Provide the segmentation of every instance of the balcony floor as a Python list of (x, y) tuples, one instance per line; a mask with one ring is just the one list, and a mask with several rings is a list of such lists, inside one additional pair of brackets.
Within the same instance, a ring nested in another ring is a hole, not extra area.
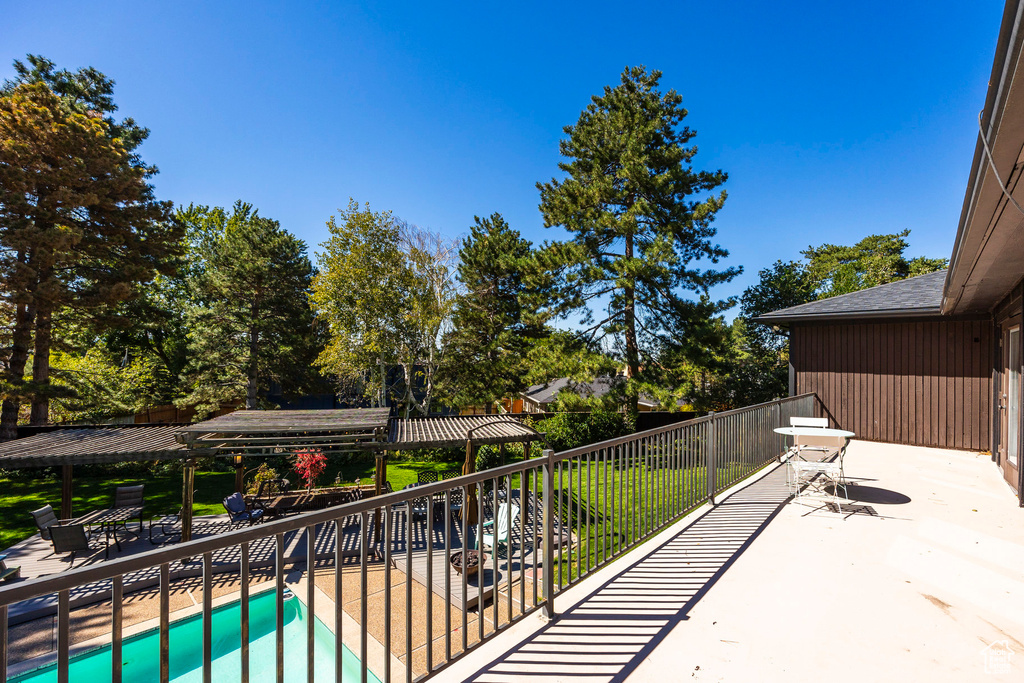
[(777, 466), (720, 499), (717, 508), (700, 510), (556, 599), (559, 618), (551, 623), (533, 615), (440, 674), (436, 680), (536, 681), (898, 681), (1024, 680), (1024, 513), (987, 455), (855, 441), (848, 449), (845, 463), (851, 501), (840, 513), (816, 500), (789, 500), (784, 466)]

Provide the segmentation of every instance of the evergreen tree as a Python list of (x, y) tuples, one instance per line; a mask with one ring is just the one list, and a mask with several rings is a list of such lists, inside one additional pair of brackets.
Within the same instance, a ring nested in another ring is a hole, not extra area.
[[(44, 80), (6, 83), (0, 98), (0, 287), (14, 316), (2, 387), (4, 401), (0, 417), (0, 439), (14, 436), (21, 401), (31, 399), (31, 423), (44, 424), (49, 418), (49, 400), (59, 388), (50, 381), (50, 355), (54, 342), (54, 319), (67, 309), (88, 310), (93, 318), (110, 322), (118, 304), (133, 297), (138, 284), (150, 281), (158, 271), (168, 271), (171, 257), (176, 253), (179, 234), (168, 219), (169, 204), (156, 201), (148, 181), (156, 169), (140, 164), (131, 150), (143, 137), (132, 124), (124, 126), (124, 138), (102, 115), (114, 110), (109, 98), (98, 102), (55, 93)], [(32, 383), (24, 382), (28, 353), (33, 356)], [(92, 82), (112, 84), (94, 72)]]
[(759, 271), (759, 282), (745, 289), (740, 299), (741, 307), (740, 315), (745, 321), (746, 334), (751, 338), (753, 344), (762, 349), (777, 349), (786, 345), (786, 333), (757, 322), (752, 319), (763, 314), (813, 301), (817, 298), (815, 284), (802, 263), (795, 261), (785, 262), (778, 260), (770, 267)]
[[(642, 370), (651, 370), (660, 346), (688, 337), (692, 328), (703, 325), (709, 311), (714, 314), (732, 306), (733, 300), (714, 302), (705, 296), (709, 288), (732, 279), (741, 269), (699, 270), (694, 262), (704, 260), (714, 265), (729, 254), (711, 241), (716, 233), (711, 221), (725, 202), (725, 193), (706, 195), (727, 180), (724, 172), (693, 171), (691, 162), (698, 149), (687, 145), (696, 134), (681, 123), (688, 112), (681, 106), (682, 97), (673, 90), (663, 93), (658, 89), (661, 72), (635, 67), (624, 70), (620, 85), (594, 97), (575, 124), (564, 129), (568, 137), (560, 143), (560, 153), (570, 161), (558, 164), (567, 177), (540, 184), (541, 208), (546, 227), (560, 226), (571, 234), (571, 240), (546, 246), (546, 261), (562, 285), (551, 312), (582, 315), (583, 333), (595, 338), (615, 337), (631, 379), (628, 398), (634, 413)], [(591, 304), (607, 301), (607, 312), (595, 323)], [(704, 298), (696, 302), (686, 299), (686, 290)]]
[(186, 373), (191, 393), (177, 402), (182, 406), (195, 406), (201, 414), (212, 412), (223, 402), (243, 400), (247, 410), (258, 407), (260, 394), (268, 390), (271, 382), (279, 383), (284, 390), (298, 391), (316, 380), (309, 371), (318, 351), (308, 299), (313, 273), (304, 243), (285, 230), (276, 221), (260, 216), (252, 206), (238, 201), (230, 213), (223, 209), (192, 206), (178, 211), (177, 221), (208, 236), (206, 266), (196, 275), (194, 297), (199, 303), (192, 313), (189, 353), (190, 359)]
[(528, 305), (530, 278), (526, 271), (532, 252), (532, 244), (510, 227), (500, 214), (496, 213), (487, 218), (476, 217), (468, 238), (463, 242), (458, 269), (458, 279), (464, 290), (457, 303), (454, 314), (454, 329), (448, 340), (449, 380), (454, 386), (452, 401), (456, 405), (490, 404), (525, 388), (528, 371), (526, 360), (531, 338), (538, 337), (542, 330), (530, 316)]
[(920, 257), (907, 259), (904, 254), (909, 245), (907, 238), (911, 231), (907, 229), (899, 233), (870, 235), (851, 246), (825, 244), (818, 247), (810, 247), (801, 253), (808, 261), (806, 268), (809, 277), (816, 285), (819, 299), (856, 291), (943, 269), (948, 265), (948, 259)]

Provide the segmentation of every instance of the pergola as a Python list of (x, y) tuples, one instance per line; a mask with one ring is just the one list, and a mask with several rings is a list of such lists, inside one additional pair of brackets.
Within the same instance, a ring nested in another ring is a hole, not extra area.
[(177, 441), (176, 434), (180, 426), (147, 426), (140, 427), (69, 428), (45, 432), (28, 437), (0, 443), (0, 468), (13, 469), (54, 466), (62, 467), (61, 517), (72, 518), (73, 465), (180, 459), (187, 457), (187, 448)]
[[(387, 452), (416, 449), (466, 447), (463, 475), (475, 472), (475, 450), (482, 444), (498, 444), (503, 459), (505, 443), (524, 443), (524, 454), (528, 456), (530, 444), (544, 437), (518, 420), (492, 415), (411, 418), (389, 418), (389, 408), (376, 409), (239, 411), (186, 426), (132, 426), (59, 429), (16, 440), (0, 443), (0, 468), (62, 466), (62, 517), (71, 518), (73, 465), (183, 459), (182, 538), (187, 541), (191, 535), (195, 456), (231, 457), (236, 467), (236, 488), (240, 488), (244, 457), (265, 457), (314, 448), (326, 453), (371, 452), (376, 456), (375, 493), (379, 496), (386, 480)], [(471, 518), (476, 507), (469, 505)]]

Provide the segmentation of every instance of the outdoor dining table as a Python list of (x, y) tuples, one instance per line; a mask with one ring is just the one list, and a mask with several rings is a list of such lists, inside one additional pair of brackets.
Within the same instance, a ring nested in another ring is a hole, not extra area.
[(132, 506), (130, 507), (119, 507), (95, 511), (75, 520), (75, 523), (91, 526), (99, 526), (103, 531), (105, 538), (105, 558), (109, 559), (110, 538), (113, 536), (116, 548), (120, 553), (121, 549), (116, 527), (136, 518), (140, 518), (143, 510), (142, 506)]
[[(856, 433), (846, 430), (832, 428), (805, 426), (787, 426), (773, 429), (775, 433), (795, 437), (810, 437), (839, 438), (844, 439), (842, 447), (838, 450), (838, 477), (836, 481), (841, 482), (845, 492), (845, 475), (842, 464), (846, 446), (850, 438), (854, 437)], [(790, 466), (787, 475), (788, 485), (796, 490), (796, 495), (800, 496), (799, 487), (801, 472), (816, 472), (826, 465), (810, 465), (793, 462), (794, 458), (805, 461), (802, 453), (803, 449), (800, 445), (796, 445), (795, 452), (791, 449), (785, 454), (790, 457), (780, 456), (780, 461), (790, 461)]]
[[(831, 428), (804, 426), (789, 426), (776, 428), (772, 431), (779, 434), (795, 437), (802, 436), (833, 438), (843, 438), (847, 440), (854, 437), (856, 433), (846, 430)], [(792, 453), (793, 457), (797, 457), (804, 458), (800, 454), (801, 449), (798, 445), (796, 453)]]

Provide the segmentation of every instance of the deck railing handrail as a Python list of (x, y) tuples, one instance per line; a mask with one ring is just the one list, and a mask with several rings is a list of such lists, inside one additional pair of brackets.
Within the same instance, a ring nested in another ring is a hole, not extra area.
[[(501, 579), (497, 557), (493, 558), (492, 583), (493, 628), (485, 632), (487, 605), (483, 579), (473, 589), (477, 599), (479, 644), (539, 608), (553, 616), (555, 596), (715, 496), (717, 492), (759, 469), (781, 452), (782, 440), (771, 430), (797, 411), (818, 414), (822, 408), (815, 394), (806, 394), (708, 415), (609, 440), (506, 465), (212, 536), (0, 587), (0, 681), (7, 679), (7, 617), (9, 605), (57, 593), (58, 621), (67, 620), (69, 591), (99, 582), (113, 581), (115, 640), (120, 643), (120, 601), (126, 576), (160, 567), (161, 633), (166, 636), (170, 563), (194, 561), (203, 571), (204, 587), (210, 585), (212, 553), (239, 547), (241, 582), (247, 584), (249, 543), (277, 539), (275, 561), (280, 607), (285, 534), (306, 532), (307, 558), (291, 559), (310, 566), (316, 562), (317, 526), (335, 524), (335, 582), (341, 591), (342, 520), (358, 518), (359, 559), (363, 584), (360, 629), (363, 681), (366, 674), (367, 631), (365, 583), (369, 550), (379, 546), (370, 540), (370, 516), (383, 519), (383, 550), (388, 577), (393, 553), (392, 528), (397, 511), (405, 515), (406, 591), (411, 601), (412, 534), (415, 501), (427, 500), (427, 525), (432, 528), (434, 511), (444, 509), (444, 553), (451, 554), (453, 535), (461, 531), (459, 548), (467, 549), (470, 538), (481, 539), (486, 507), (494, 514), (506, 510), (510, 540), (514, 532), (519, 538), (519, 610), (515, 614), (511, 539)], [(453, 633), (448, 628), (444, 661), (434, 663), (430, 637), (432, 626), (427, 616), (427, 677), (440, 670), (472, 648), (463, 627), (461, 652), (452, 655)], [(471, 524), (464, 509), (454, 533), (451, 528), (452, 493), (461, 489), (463, 505), (475, 499), (477, 520)], [(533, 599), (527, 601), (525, 567), (529, 557), (528, 546), (533, 552), (533, 567), (543, 564), (543, 585), (531, 579)], [(431, 609), (434, 539), (427, 533), (427, 611)], [(412, 681), (412, 614), (406, 614), (406, 680)], [(59, 668), (68, 666), (67, 623), (58, 630)], [(499, 506), (499, 498), (515, 493), (522, 516), (514, 527), (512, 505)], [(466, 626), (470, 585), (461, 574), (462, 622)], [(384, 674), (390, 674), (390, 626), (386, 626)], [(446, 568), (444, 604), (453, 598), (451, 568)], [(503, 619), (499, 617), (500, 584), (504, 586), (509, 608)], [(204, 619), (210, 618), (208, 597), (204, 591)], [(382, 525), (374, 521), (373, 535), (380, 536)], [(66, 680), (67, 670), (58, 668), (58, 680)]]

